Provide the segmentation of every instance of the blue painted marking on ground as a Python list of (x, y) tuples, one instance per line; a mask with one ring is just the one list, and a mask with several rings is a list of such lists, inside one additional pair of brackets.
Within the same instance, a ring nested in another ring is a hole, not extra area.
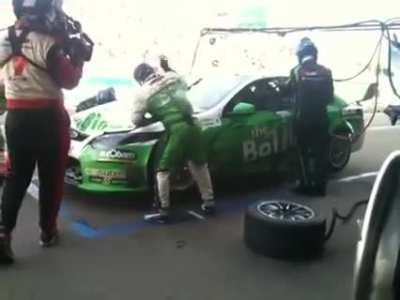
[(133, 234), (138, 232), (142, 230), (157, 227), (162, 225), (152, 224), (143, 220), (139, 220), (134, 222), (130, 224), (120, 225), (108, 226), (110, 227), (103, 228), (97, 231), (97, 237), (99, 238), (108, 236), (113, 235), (122, 235)]
[[(143, 230), (158, 227), (167, 226), (167, 225), (157, 224), (151, 223), (144, 220), (139, 220), (131, 223), (120, 225), (112, 225), (107, 227), (96, 229), (94, 228), (84, 220), (74, 222), (70, 225), (72, 229), (82, 237), (90, 239), (104, 238), (104, 237), (116, 235), (131, 235)], [(195, 220), (193, 218), (192, 222)], [(167, 224), (172, 225), (174, 224)]]
[(76, 232), (82, 237), (90, 239), (96, 238), (97, 236), (98, 231), (90, 226), (85, 220), (78, 220), (80, 221), (76, 221), (71, 224), (71, 228)]
[[(126, 224), (119, 224), (98, 228), (93, 227), (87, 220), (83, 219), (78, 220), (74, 218), (73, 214), (69, 208), (68, 202), (65, 198), (62, 202), (59, 212), (59, 216), (66, 220), (72, 223), (68, 226), (80, 236), (84, 238), (91, 239), (101, 238), (114, 235), (125, 235), (134, 234), (142, 230), (153, 228), (155, 227), (166, 226), (166, 225), (150, 223), (142, 219)], [(220, 201), (218, 207), (220, 216), (222, 213), (235, 212), (240, 210), (243, 205), (240, 204), (240, 202), (230, 204), (225, 201)], [(200, 221), (197, 219), (192, 217), (190, 220), (191, 222)], [(175, 222), (176, 224), (181, 222)], [(173, 223), (168, 225), (174, 225)]]
[[(131, 235), (143, 230), (159, 227), (165, 227), (165, 226), (178, 224), (184, 222), (201, 222), (197, 218), (191, 217), (186, 218), (186, 220), (174, 222), (167, 225), (157, 224), (151, 223), (146, 221), (141, 218), (131, 223), (123, 224), (119, 224), (97, 228), (93, 227), (87, 220), (83, 219), (75, 220), (66, 200), (64, 200), (61, 206), (59, 213), (62, 218), (71, 221), (70, 228), (80, 236), (89, 239), (96, 239), (114, 235)], [(248, 195), (244, 200), (241, 195), (235, 198), (237, 199), (220, 199), (217, 203), (217, 217), (230, 214), (235, 214), (243, 212), (249, 204), (259, 200), (261, 194)]]
[[(145, 221), (142, 219), (140, 219), (131, 223), (114, 225), (109, 226), (101, 228), (95, 228), (88, 223), (88, 222), (84, 220), (80, 220), (74, 221), (70, 226), (76, 233), (82, 237), (90, 239), (94, 239), (103, 238), (108, 236), (119, 235), (130, 235), (134, 234), (143, 230), (160, 227), (167, 226), (160, 224), (156, 224)], [(218, 213), (217, 217), (230, 214), (235, 214), (243, 212), (247, 207), (251, 203), (255, 201), (254, 197), (251, 197), (251, 201), (247, 200), (235, 201), (229, 200), (225, 200), (219, 201), (217, 207)], [(195, 218), (191, 218), (182, 222), (199, 222), (201, 221)], [(173, 223), (168, 225), (174, 225)], [(178, 224), (179, 222), (174, 223)]]

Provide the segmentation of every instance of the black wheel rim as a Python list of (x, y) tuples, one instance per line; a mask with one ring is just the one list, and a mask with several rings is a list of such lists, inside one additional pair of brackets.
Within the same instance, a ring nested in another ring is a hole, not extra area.
[(257, 210), (263, 215), (267, 217), (272, 219), (285, 221), (298, 222), (310, 220), (315, 217), (315, 212), (310, 208), (306, 206), (296, 203), (292, 202), (280, 201), (267, 201), (259, 204)]

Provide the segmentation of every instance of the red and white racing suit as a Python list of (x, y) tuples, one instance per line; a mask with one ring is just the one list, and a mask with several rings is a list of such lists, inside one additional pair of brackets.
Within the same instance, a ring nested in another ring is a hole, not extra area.
[[(63, 104), (63, 97), (62, 88), (73, 89), (78, 83), (82, 74), (82, 63), (74, 65), (63, 53), (56, 40), (52, 36), (32, 31), (28, 33), (21, 44), (20, 51), (21, 55), (16, 55), (10, 40), (10, 34), (6, 31), (0, 35), (0, 67), (3, 74), (8, 114), (6, 120), (6, 136), (11, 164), (11, 169), (6, 181), (1, 204), (1, 215), (0, 224), (7, 233), (11, 233), (15, 226), (20, 207), (37, 165), (39, 180), (40, 228), (45, 232), (51, 232), (56, 230), (58, 214), (63, 193), (63, 184), (68, 152), (70, 143), (69, 132), (70, 121)], [(16, 29), (16, 36), (21, 35), (21, 30)]]

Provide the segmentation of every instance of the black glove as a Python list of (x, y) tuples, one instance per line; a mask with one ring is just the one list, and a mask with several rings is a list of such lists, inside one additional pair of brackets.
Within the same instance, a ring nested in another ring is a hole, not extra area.
[(160, 64), (161, 68), (165, 71), (163, 72), (175, 72), (169, 65), (168, 58), (166, 56), (162, 55), (161, 57), (160, 55)]

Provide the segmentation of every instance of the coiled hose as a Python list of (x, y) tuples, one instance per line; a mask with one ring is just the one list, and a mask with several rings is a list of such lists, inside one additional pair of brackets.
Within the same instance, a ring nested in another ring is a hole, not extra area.
[(357, 211), (359, 207), (363, 206), (368, 204), (368, 200), (363, 200), (356, 202), (351, 208), (347, 214), (343, 215), (342, 215), (338, 212), (336, 208), (332, 208), (332, 219), (329, 228), (325, 237), (325, 242), (326, 242), (331, 238), (333, 234), (337, 224), (337, 220), (341, 220), (344, 223), (346, 223), (352, 219), (354, 215)]

